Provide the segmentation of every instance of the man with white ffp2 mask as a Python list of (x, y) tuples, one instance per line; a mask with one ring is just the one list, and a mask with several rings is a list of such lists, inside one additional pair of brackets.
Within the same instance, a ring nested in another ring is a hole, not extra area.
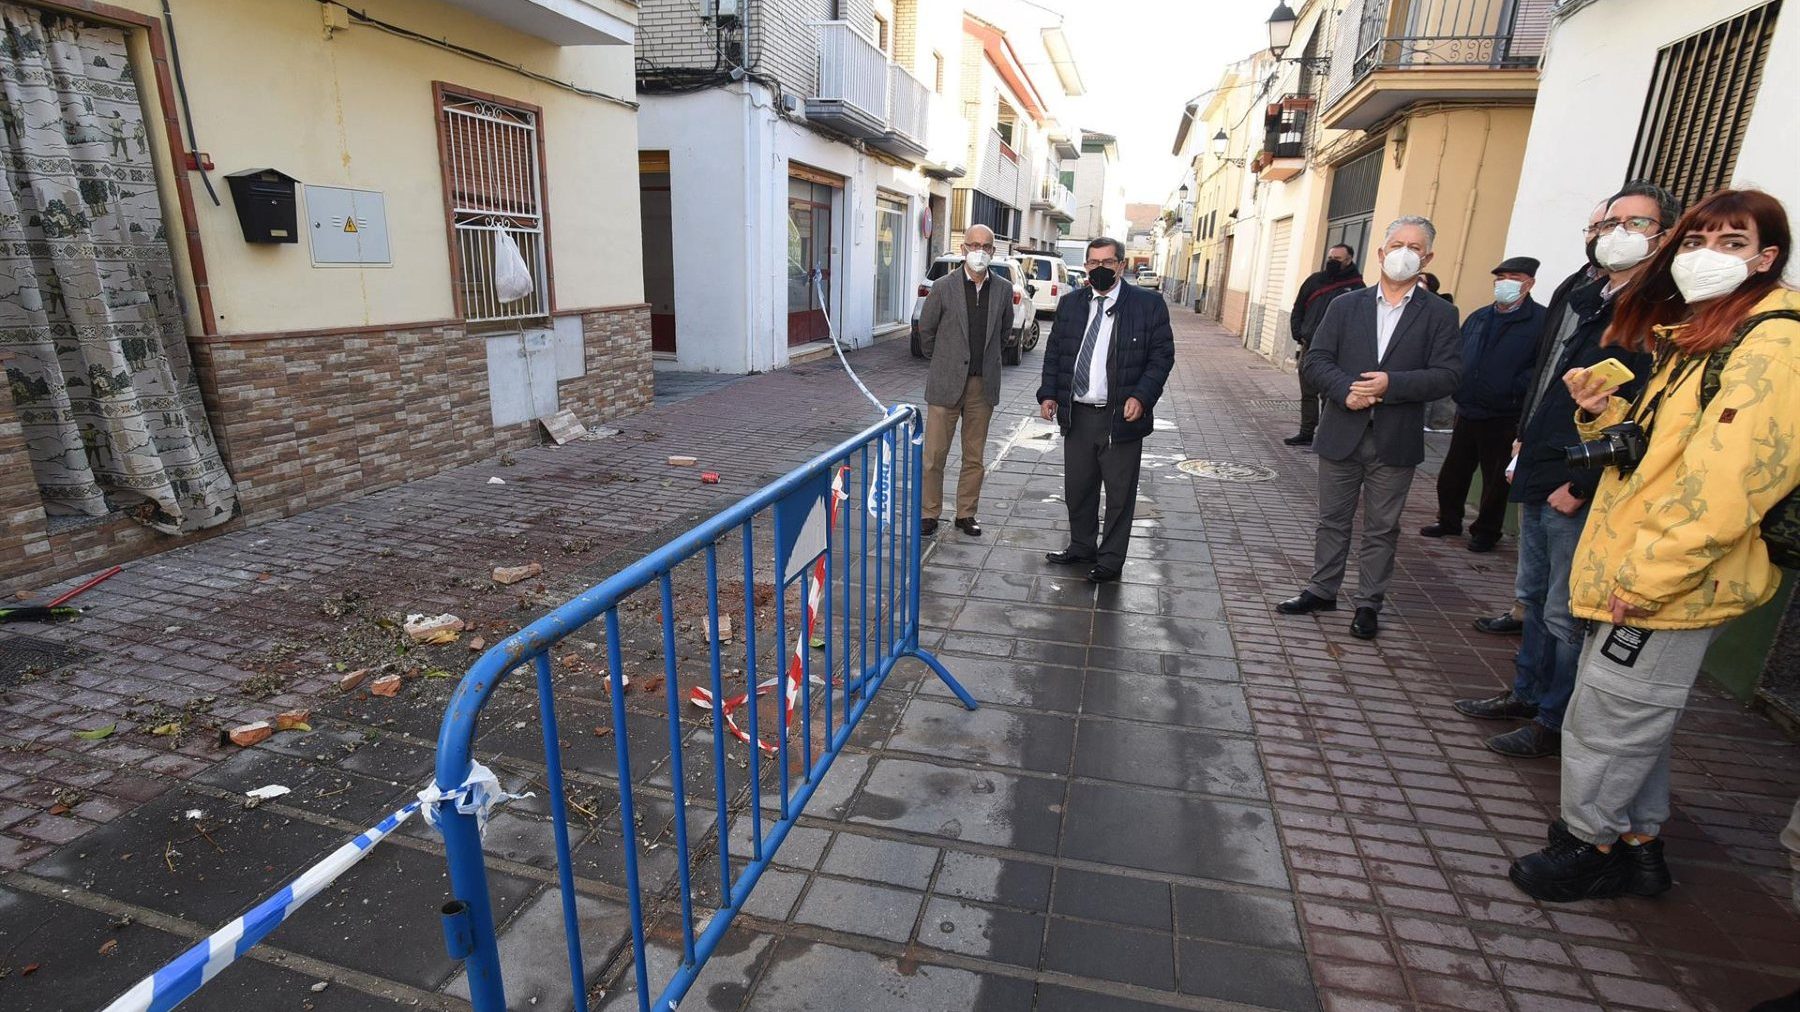
[(1277, 610), (1290, 616), (1334, 610), (1344, 574), (1358, 500), (1366, 495), (1355, 614), (1349, 631), (1360, 639), (1375, 639), (1387, 583), (1392, 575), (1401, 514), (1417, 465), (1423, 460), (1425, 405), (1455, 391), (1462, 371), (1457, 314), (1453, 306), (1423, 288), (1419, 275), (1430, 260), (1437, 231), (1428, 219), (1408, 215), (1389, 224), (1381, 251), (1382, 275), (1379, 285), (1337, 297), (1328, 307), (1301, 364), (1311, 385), (1322, 392), (1325, 400), (1313, 448), (1319, 458), (1319, 495), (1314, 574), (1299, 596), (1279, 603)]

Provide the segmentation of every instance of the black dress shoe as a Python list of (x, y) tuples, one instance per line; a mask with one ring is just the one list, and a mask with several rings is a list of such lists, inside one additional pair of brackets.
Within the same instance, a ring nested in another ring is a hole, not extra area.
[(1317, 612), (1336, 611), (1338, 606), (1336, 600), (1324, 598), (1307, 591), (1302, 591), (1298, 596), (1279, 602), (1275, 608), (1280, 614), (1299, 615)]
[(1467, 546), (1467, 550), (1473, 553), (1490, 553), (1496, 548), (1499, 538), (1472, 537)]
[(1120, 570), (1102, 565), (1096, 565), (1087, 573), (1087, 579), (1094, 583), (1106, 583), (1119, 581), (1121, 574)]
[(939, 520), (935, 518), (927, 518), (920, 521), (920, 533), (924, 536), (931, 536), (935, 534), (939, 525)]
[(1314, 438), (1311, 434), (1301, 433), (1284, 439), (1283, 444), (1290, 446), (1308, 446), (1313, 444)]
[(1488, 749), (1499, 754), (1515, 758), (1541, 758), (1560, 754), (1560, 732), (1551, 730), (1535, 720), (1531, 720), (1515, 730), (1489, 738), (1484, 743)]
[(1486, 633), (1500, 635), (1516, 634), (1522, 631), (1523, 621), (1513, 617), (1510, 611), (1498, 616), (1478, 618), (1472, 623), (1477, 630)]
[(1539, 706), (1519, 700), (1510, 690), (1501, 694), (1487, 698), (1455, 700), (1452, 705), (1461, 714), (1479, 719), (1530, 719), (1536, 716)]
[(1614, 897), (1623, 893), (1631, 871), (1622, 853), (1623, 843), (1615, 843), (1610, 852), (1603, 852), (1593, 845), (1572, 836), (1568, 836), (1514, 862), (1509, 871), (1510, 880), (1529, 896), (1548, 902), (1570, 902), (1585, 899)]
[(1424, 537), (1437, 538), (1462, 535), (1462, 528), (1458, 526), (1452, 526), (1441, 523), (1434, 523), (1421, 529), (1419, 533)]
[(1662, 840), (1658, 837), (1635, 845), (1622, 841), (1613, 849), (1624, 852), (1624, 861), (1629, 871), (1624, 890), (1630, 894), (1645, 897), (1657, 896), (1672, 887), (1672, 876), (1664, 857)]
[(1054, 565), (1090, 565), (1095, 561), (1092, 557), (1079, 554), (1070, 549), (1045, 554), (1046, 561)]
[(982, 531), (975, 517), (957, 518), (954, 522), (955, 527), (970, 537), (977, 537), (981, 536)]
[(1374, 640), (1379, 632), (1378, 611), (1371, 607), (1358, 607), (1350, 625), (1350, 633), (1357, 638), (1365, 640)]

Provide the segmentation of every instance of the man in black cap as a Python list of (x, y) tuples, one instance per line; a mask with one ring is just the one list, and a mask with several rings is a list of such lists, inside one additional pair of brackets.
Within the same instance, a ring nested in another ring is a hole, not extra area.
[(1539, 260), (1523, 256), (1508, 258), (1494, 268), (1494, 302), (1472, 313), (1462, 327), (1464, 372), (1454, 397), (1457, 413), (1451, 444), (1438, 476), (1439, 521), (1420, 531), (1427, 538), (1462, 534), (1465, 504), (1477, 466), (1481, 469), (1483, 485), (1478, 515), (1470, 529), (1469, 551), (1490, 552), (1500, 539), (1508, 497), (1506, 474), (1523, 402), (1529, 387), (1545, 317), (1544, 307), (1529, 298)]

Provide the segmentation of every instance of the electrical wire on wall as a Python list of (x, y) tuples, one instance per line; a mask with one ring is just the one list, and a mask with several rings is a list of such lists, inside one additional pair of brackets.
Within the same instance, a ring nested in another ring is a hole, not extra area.
[(221, 206), (221, 201), (201, 161), (183, 73), (172, 12), (168, 0), (162, 0), (163, 17), (170, 50), (171, 66), (185, 125), (189, 150), (188, 155), (192, 160), (194, 170), (198, 172), (207, 191), (215, 206)]

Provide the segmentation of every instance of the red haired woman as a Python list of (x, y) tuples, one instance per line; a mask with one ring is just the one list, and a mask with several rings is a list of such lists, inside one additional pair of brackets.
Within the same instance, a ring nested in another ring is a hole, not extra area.
[(1628, 403), (1588, 369), (1573, 369), (1563, 378), (1576, 402), (1583, 447), (1570, 456), (1605, 468), (1572, 566), (1571, 612), (1592, 623), (1562, 733), (1561, 818), (1551, 825), (1548, 847), (1514, 862), (1510, 877), (1524, 892), (1546, 901), (1661, 893), (1672, 884), (1658, 835), (1668, 815), (1672, 735), (1707, 649), (1723, 626), (1773, 597), (1781, 579), (1761, 536), (1764, 516), (1800, 485), (1800, 295), (1781, 280), (1792, 250), (1788, 215), (1778, 200), (1758, 190), (1724, 190), (1704, 199), (1681, 218), (1646, 270), (1622, 293), (1605, 343), (1655, 353), (1655, 365), (1638, 398)]

